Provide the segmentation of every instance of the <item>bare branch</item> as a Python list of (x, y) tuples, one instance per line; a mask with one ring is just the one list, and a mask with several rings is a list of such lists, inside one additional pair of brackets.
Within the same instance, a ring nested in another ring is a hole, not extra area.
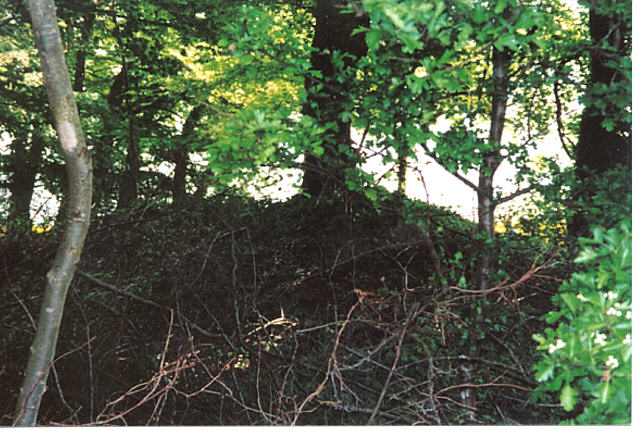
[[(162, 310), (164, 311), (175, 312), (175, 311), (154, 301), (141, 297), (133, 293), (127, 292), (91, 276), (84, 272), (78, 270), (77, 273), (81, 276), (90, 281), (101, 288), (119, 295)], [(180, 311), (176, 311), (177, 316), (198, 332), (206, 336), (217, 339), (223, 339), (222, 335), (212, 333), (202, 328), (183, 315)]]
[(529, 186), (527, 187), (519, 190), (507, 196), (501, 198), (494, 201), (494, 206), (504, 203), (527, 193), (531, 192), (535, 188), (533, 186)]

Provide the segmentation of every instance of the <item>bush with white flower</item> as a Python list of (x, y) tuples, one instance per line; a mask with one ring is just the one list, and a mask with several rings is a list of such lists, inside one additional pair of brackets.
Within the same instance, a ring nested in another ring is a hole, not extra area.
[(539, 344), (538, 349), (545, 351), (541, 360), (534, 367), (537, 381), (541, 383), (534, 393), (532, 398), (539, 398), (546, 392), (559, 392), (560, 403), (567, 412), (582, 405), (582, 412), (575, 419), (564, 422), (570, 424), (625, 424), (630, 422), (631, 408), (631, 224), (629, 219), (625, 219), (614, 228), (604, 231), (598, 227), (593, 230), (593, 238), (580, 238), (581, 252), (574, 261), (583, 265), (583, 270), (572, 275), (571, 279), (563, 283), (553, 301), (559, 309), (545, 314), (544, 319), (556, 328), (546, 328), (544, 335), (537, 334), (533, 337)]

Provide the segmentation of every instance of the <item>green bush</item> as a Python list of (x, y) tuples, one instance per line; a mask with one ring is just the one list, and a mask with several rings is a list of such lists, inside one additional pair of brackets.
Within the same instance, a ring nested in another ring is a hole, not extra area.
[(563, 422), (567, 424), (625, 424), (630, 422), (631, 378), (631, 220), (627, 217), (615, 227), (605, 231), (597, 227), (592, 230), (593, 238), (580, 238), (581, 251), (575, 262), (583, 265), (583, 270), (573, 274), (570, 280), (563, 283), (553, 300), (558, 309), (545, 315), (544, 319), (554, 327), (545, 329), (545, 335), (537, 334), (533, 338), (539, 343), (538, 350), (547, 351), (534, 367), (537, 381), (541, 383), (534, 394), (535, 399), (541, 397), (544, 392), (560, 392), (560, 403), (566, 411), (583, 410), (576, 418)]

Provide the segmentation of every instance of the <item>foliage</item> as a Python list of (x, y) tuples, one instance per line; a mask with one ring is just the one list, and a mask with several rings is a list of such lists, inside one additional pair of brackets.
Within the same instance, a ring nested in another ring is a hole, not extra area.
[(544, 319), (555, 326), (545, 329), (545, 335), (535, 334), (534, 339), (539, 343), (538, 350), (548, 351), (535, 366), (537, 380), (542, 383), (537, 390), (536, 399), (544, 392), (560, 392), (560, 403), (567, 412), (579, 406), (583, 408), (577, 417), (566, 422), (582, 424), (626, 424), (630, 422), (631, 410), (631, 284), (631, 221), (627, 217), (613, 228), (605, 229), (597, 227), (592, 230), (593, 238), (580, 238), (581, 252), (575, 260), (582, 268), (560, 287), (552, 302), (559, 308), (547, 314)]
[[(566, 361), (554, 361), (555, 391), (540, 388), (536, 396), (545, 399), (565, 389), (564, 401), (576, 403), (570, 413), (551, 406), (554, 400), (529, 404), (529, 392), (535, 385), (532, 368), (539, 355), (531, 336), (550, 326), (546, 360), (562, 358), (568, 347), (555, 349), (559, 338), (565, 343), (575, 317), (563, 297), (613, 293), (595, 283), (617, 281), (615, 251), (601, 256), (614, 240), (626, 243), (624, 227), (607, 230), (629, 215), (631, 172), (621, 168), (587, 173), (575, 157), (571, 166), (545, 154), (550, 142), (558, 142), (570, 158), (577, 152), (583, 108), (603, 116), (610, 134), (628, 136), (631, 26), (628, 1), (552, 0), (429, 0), (242, 0), (111, 0), (56, 1), (61, 32), (81, 117), (94, 164), (93, 224), (80, 265), (84, 275), (74, 280), (64, 321), (56, 380), (49, 381), (40, 423), (92, 423), (122, 413), (127, 424), (367, 424), (554, 423), (583, 413), (584, 404), (600, 402), (604, 384)], [(26, 1), (0, 0), (0, 197), (0, 283), (3, 323), (0, 327), (0, 375), (9, 377), (0, 396), (5, 421), (12, 410), (32, 331), (28, 315), (40, 306), (40, 292), (65, 212), (66, 181), (39, 74)], [(443, 179), (425, 174), (435, 162), (480, 195), (489, 197), (489, 211), (506, 202), (515, 208), (501, 215), (495, 233), (448, 210), (386, 189), (378, 183), (423, 171), (423, 188)], [(576, 213), (600, 228), (588, 246), (597, 255), (556, 297), (558, 321), (542, 320), (559, 285), (574, 273), (570, 221)], [(608, 407), (620, 394), (622, 358), (609, 348), (614, 316), (605, 314), (607, 344), (593, 355), (600, 370), (609, 370)], [(314, 157), (320, 174), (336, 178), (339, 186), (321, 188), (321, 198), (307, 199), (292, 182)], [(327, 9), (360, 28), (340, 30), (324, 51), (316, 48), (317, 13)], [(39, 192), (60, 203), (59, 213), (45, 213), (46, 223), (30, 219)], [(502, 140), (490, 138), (495, 99), (506, 101)], [(477, 291), (476, 278), (484, 255), (494, 254), (487, 292)], [(590, 34), (589, 13), (611, 21), (614, 29), (596, 38)], [(614, 81), (590, 83), (595, 56), (603, 59)], [(497, 171), (519, 189), (515, 202), (497, 182), (475, 181), (479, 174), (493, 179)], [(507, 84), (495, 80), (494, 57), (507, 56)], [(606, 302), (576, 302), (580, 314), (591, 314)], [(610, 354), (620, 362), (616, 369), (604, 368)], [(163, 389), (136, 408), (152, 388)], [(123, 205), (129, 188), (137, 195)], [(592, 192), (574, 198), (579, 187)]]

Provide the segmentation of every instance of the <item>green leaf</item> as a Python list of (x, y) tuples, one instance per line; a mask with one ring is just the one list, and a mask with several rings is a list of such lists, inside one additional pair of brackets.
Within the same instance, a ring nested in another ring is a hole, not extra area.
[(375, 190), (371, 189), (366, 189), (365, 188), (364, 193), (370, 200), (375, 201), (377, 200), (377, 193)]
[(380, 40), (381, 38), (381, 31), (380, 29), (372, 28), (366, 33), (366, 42), (370, 51), (375, 51), (378, 49)]
[(503, 12), (507, 6), (508, 3), (507, 0), (498, 0), (496, 4), (495, 11), (496, 14), (499, 14)]
[(564, 311), (551, 311), (544, 317), (546, 321), (550, 324), (552, 324), (559, 320), (564, 315)]
[(535, 375), (535, 379), (539, 382), (543, 382), (546, 381), (552, 377), (554, 373), (555, 363), (551, 362), (543, 361), (536, 366), (537, 371)]
[(546, 341), (545, 337), (540, 334), (536, 333), (534, 334), (532, 334), (532, 339), (538, 343), (540, 343), (541, 344), (546, 342)]
[(571, 311), (575, 313), (577, 310), (579, 306), (579, 301), (574, 293), (563, 293), (561, 295), (560, 293), (560, 298), (566, 303)]
[(601, 388), (600, 395), (600, 400), (602, 404), (605, 404), (609, 402), (610, 394), (610, 381), (608, 380), (603, 383), (603, 384)]
[(614, 130), (615, 126), (615, 122), (613, 119), (607, 118), (603, 120), (601, 124), (603, 128), (610, 132)]
[(578, 392), (572, 388), (568, 383), (563, 388), (560, 395), (560, 402), (564, 409), (569, 412), (573, 409), (576, 403), (576, 399), (578, 395)]
[(593, 260), (598, 257), (598, 253), (593, 249), (589, 247), (585, 247), (582, 251), (574, 260), (575, 263), (585, 263), (590, 261)]

